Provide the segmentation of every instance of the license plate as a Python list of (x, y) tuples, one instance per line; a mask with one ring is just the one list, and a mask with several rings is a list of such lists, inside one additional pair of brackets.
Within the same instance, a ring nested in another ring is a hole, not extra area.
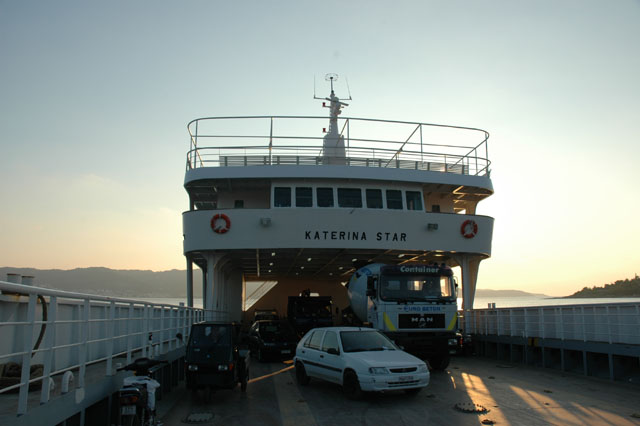
[(400, 378), (399, 376), (399, 381), (405, 382), (406, 381), (413, 381), (413, 376), (401, 376)]
[(121, 415), (135, 415), (136, 411), (136, 406), (134, 405), (126, 405), (121, 407)]
[(281, 350), (281, 354), (290, 354), (291, 352), (290, 350), (286, 349), (285, 350)]

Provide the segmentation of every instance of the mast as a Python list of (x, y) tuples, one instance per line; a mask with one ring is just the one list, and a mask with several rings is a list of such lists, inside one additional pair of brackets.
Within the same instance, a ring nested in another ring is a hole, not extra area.
[[(322, 155), (324, 164), (339, 165), (346, 165), (346, 156), (344, 140), (344, 136), (339, 134), (338, 123), (338, 117), (341, 113), (343, 107), (349, 105), (343, 102), (335, 95), (334, 86), (334, 81), (338, 80), (338, 74), (330, 73), (325, 75), (325, 80), (330, 82), (331, 91), (330, 96), (323, 99), (330, 102), (329, 107), (329, 126), (328, 131), (323, 140), (323, 151)], [(323, 106), (326, 107), (326, 105), (323, 101)]]

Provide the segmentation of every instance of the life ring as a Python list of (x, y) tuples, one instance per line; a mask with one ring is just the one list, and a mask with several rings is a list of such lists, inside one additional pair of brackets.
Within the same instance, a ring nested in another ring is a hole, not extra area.
[(472, 238), (477, 234), (478, 230), (478, 226), (476, 222), (472, 220), (467, 220), (462, 223), (462, 225), (460, 231), (463, 236), (463, 237), (468, 239)]
[[(210, 225), (213, 231), (219, 234), (223, 234), (229, 231), (229, 230), (231, 226), (231, 222), (228, 216), (224, 214), (217, 214), (213, 216), (211, 220)], [(216, 226), (216, 224), (219, 219), (222, 219), (224, 222), (224, 226)]]

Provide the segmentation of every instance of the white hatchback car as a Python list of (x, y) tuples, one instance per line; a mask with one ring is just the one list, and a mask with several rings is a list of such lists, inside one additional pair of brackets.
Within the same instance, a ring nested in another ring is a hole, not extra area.
[(362, 391), (377, 391), (402, 390), (413, 395), (429, 384), (430, 374), (425, 362), (399, 349), (390, 339), (376, 329), (355, 327), (328, 327), (311, 329), (298, 343), (294, 360), (297, 382), (302, 385), (306, 385), (311, 377), (317, 378), (342, 385), (344, 391), (347, 396), (355, 398), (361, 396)]

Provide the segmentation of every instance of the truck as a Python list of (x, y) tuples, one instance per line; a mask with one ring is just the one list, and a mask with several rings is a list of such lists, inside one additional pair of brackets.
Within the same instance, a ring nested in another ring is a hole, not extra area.
[(381, 331), (406, 351), (427, 361), (434, 370), (443, 370), (449, 365), (449, 341), (456, 338), (457, 320), (457, 285), (451, 268), (443, 264), (412, 264), (390, 265), (375, 263), (358, 268), (352, 276), (347, 286), (348, 295), (353, 313), (361, 322)]
[(332, 300), (331, 296), (312, 296), (307, 290), (298, 296), (288, 296), (287, 317), (299, 337), (303, 335), (312, 328), (333, 326), (332, 309)]

